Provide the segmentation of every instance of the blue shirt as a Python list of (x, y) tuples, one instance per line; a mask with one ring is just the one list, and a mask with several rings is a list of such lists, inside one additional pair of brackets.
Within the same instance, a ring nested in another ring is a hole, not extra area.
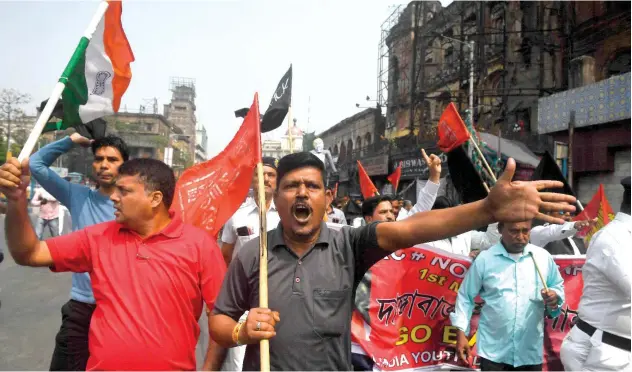
[[(468, 271), (459, 290), (454, 312), (450, 314), (451, 324), (468, 334), (471, 316), (475, 305), (474, 300), (479, 294), (484, 302), (478, 324), (477, 347), (478, 355), (493, 362), (509, 364), (515, 367), (543, 364), (543, 335), (545, 307), (540, 291), (544, 288), (529, 253), (533, 253), (535, 259), (549, 289), (555, 291), (559, 297), (558, 305), (562, 305), (564, 298), (563, 279), (551, 255), (542, 248), (529, 244), (524, 249), (523, 255), (516, 260), (508, 254), (501, 241), (487, 250), (480, 253)], [(550, 316), (557, 317), (560, 312), (559, 306), (555, 311), (548, 310)]]
[[(114, 208), (111, 200), (97, 190), (92, 190), (87, 186), (71, 183), (65, 180), (49, 168), (59, 156), (69, 151), (73, 146), (73, 142), (68, 136), (60, 140), (47, 145), (42, 148), (30, 157), (30, 168), (33, 178), (47, 191), (69, 210), (72, 220), (72, 230), (76, 231), (92, 225), (114, 220)], [(72, 273), (72, 280), (71, 299), (85, 303), (95, 303), (89, 273)]]

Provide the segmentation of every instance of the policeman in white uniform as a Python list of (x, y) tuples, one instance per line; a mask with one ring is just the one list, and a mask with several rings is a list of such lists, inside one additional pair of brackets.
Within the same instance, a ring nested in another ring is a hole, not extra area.
[(632, 262), (632, 223), (630, 208), (630, 176), (621, 181), (625, 189), (621, 210), (611, 222), (600, 230), (592, 237), (586, 256), (586, 261), (582, 269), (584, 285), (575, 324), (562, 343), (560, 357), (566, 371), (620, 371), (632, 369), (631, 344), (631, 272), (629, 267)]
[[(224, 227), (221, 238), (221, 250), (227, 265), (246, 242), (259, 236), (259, 207), (257, 203), (258, 198), (257, 193), (257, 176), (255, 172), (253, 179), (253, 188), (255, 191), (255, 198), (246, 201), (228, 221)], [(265, 196), (267, 207), (267, 212), (266, 214), (268, 231), (275, 229), (279, 223), (280, 219), (273, 201), (273, 194), (277, 185), (277, 168), (278, 160), (271, 157), (264, 157), (262, 160), (264, 167), (264, 174)], [(228, 349), (221, 371), (241, 371), (246, 348), (245, 345)], [(243, 314), (242, 319), (246, 319), (248, 312)]]

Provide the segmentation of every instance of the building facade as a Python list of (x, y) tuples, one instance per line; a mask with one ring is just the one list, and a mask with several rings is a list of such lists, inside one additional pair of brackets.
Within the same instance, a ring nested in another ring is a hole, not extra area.
[(186, 167), (192, 165), (195, 159), (196, 145), (196, 130), (197, 126), (195, 97), (196, 99), (196, 92), (195, 79), (187, 78), (173, 77), (171, 81), (172, 98), (170, 103), (164, 105), (163, 112), (168, 121), (174, 124), (174, 126), (180, 128), (183, 136), (188, 136), (188, 151), (184, 152), (186, 158), (185, 163)]
[(332, 180), (339, 183), (339, 195), (355, 194), (359, 193), (359, 187), (357, 179), (357, 160), (361, 160), (370, 176), (375, 177), (376, 182), (381, 184), (389, 171), (388, 156), (388, 142), (384, 138), (384, 131), (385, 121), (380, 108), (368, 108), (350, 117), (345, 119), (319, 134), (315, 136), (323, 140), (325, 148), (330, 151), (338, 169), (337, 179)]
[[(539, 133), (549, 135), (559, 144), (562, 151), (553, 151), (566, 172), (568, 165), (568, 152), (571, 157), (571, 172), (567, 174), (580, 201), (588, 203), (600, 185), (604, 185), (606, 196), (615, 212), (619, 210), (623, 189), (620, 184), (622, 178), (630, 175), (631, 140), (630, 65), (630, 31), (631, 13), (629, 3), (607, 2), (568, 2), (568, 13), (572, 21), (570, 41), (573, 47), (569, 53), (568, 79), (571, 89), (539, 99), (537, 115), (537, 129)], [(568, 149), (571, 140), (570, 129), (573, 122), (572, 149)]]

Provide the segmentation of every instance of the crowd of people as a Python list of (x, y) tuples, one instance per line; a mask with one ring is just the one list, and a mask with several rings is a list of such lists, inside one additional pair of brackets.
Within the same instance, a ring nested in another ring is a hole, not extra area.
[[(204, 370), (260, 370), (259, 341), (270, 340), (270, 363), (273, 370), (373, 370), (372, 359), (352, 346), (350, 327), (352, 310), (366, 302), (362, 288), (370, 285), (370, 267), (395, 251), (423, 243), (444, 251), (471, 257), (474, 261), (460, 287), (451, 322), (458, 329), (456, 352), (469, 365), (471, 353), (467, 338), (475, 297), (479, 296), (485, 301), (479, 322), (477, 348), (482, 370), (541, 370), (543, 361), (543, 317), (557, 317), (564, 300), (563, 281), (549, 251), (543, 248), (548, 242), (567, 239), (596, 221), (568, 221), (575, 210), (573, 196), (542, 191), (563, 186), (557, 181), (512, 182), (516, 163), (512, 160), (484, 200), (461, 205), (437, 193), (440, 189), (441, 159), (422, 153), (431, 173), (415, 204), (389, 195), (376, 195), (361, 202), (362, 219), (348, 222), (340, 207), (351, 200), (336, 197), (326, 183), (323, 160), (308, 152), (293, 153), (280, 159), (263, 157), (266, 206), (258, 205), (258, 197), (248, 198), (225, 224), (218, 243), (204, 231), (183, 222), (172, 209), (176, 181), (172, 170), (162, 162), (150, 159), (129, 159), (128, 147), (122, 139), (110, 135), (92, 142), (76, 133), (44, 147), (20, 164), (14, 157), (0, 167), (0, 191), (7, 196), (6, 237), (10, 253), (18, 265), (49, 268), (54, 272), (73, 272), (70, 300), (62, 307), (62, 318), (50, 366), (50, 370), (194, 370), (196, 366), (195, 348), (201, 330), (197, 322), (206, 307), (210, 340), (203, 366)], [(579, 309), (579, 319), (563, 343), (561, 357), (567, 370), (621, 370), (630, 367), (630, 276), (624, 265), (632, 258), (625, 242), (630, 240), (630, 180), (627, 176), (622, 211), (590, 241), (583, 272), (585, 285)], [(93, 174), (98, 183), (96, 189), (66, 181), (49, 168), (55, 159), (75, 146), (90, 147), (94, 155)], [(269, 308), (259, 308), (259, 208), (265, 208), (267, 221)], [(40, 204), (40, 218), (34, 229), (28, 216), (26, 190), (32, 176), (42, 187), (34, 202)], [(42, 240), (42, 230), (57, 231), (60, 207), (66, 207), (72, 219), (72, 233)], [(533, 225), (533, 219), (544, 221), (545, 225)], [(333, 229), (331, 224), (352, 225)], [(543, 284), (535, 270), (541, 271)]]

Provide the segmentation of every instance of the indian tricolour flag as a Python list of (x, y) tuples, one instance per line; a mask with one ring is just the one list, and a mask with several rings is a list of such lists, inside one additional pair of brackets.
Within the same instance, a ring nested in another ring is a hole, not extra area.
[(60, 80), (67, 85), (62, 92), (63, 115), (62, 122), (54, 123), (48, 123), (44, 131), (65, 129), (71, 126), (75, 127), (105, 116), (118, 112), (122, 97), (130, 83), (132, 75), (130, 65), (134, 60), (134, 56), (122, 26), (121, 18), (122, 12), (122, 5), (120, 1), (108, 1), (108, 7), (93, 33), (91, 38), (84, 36), (81, 40)]

